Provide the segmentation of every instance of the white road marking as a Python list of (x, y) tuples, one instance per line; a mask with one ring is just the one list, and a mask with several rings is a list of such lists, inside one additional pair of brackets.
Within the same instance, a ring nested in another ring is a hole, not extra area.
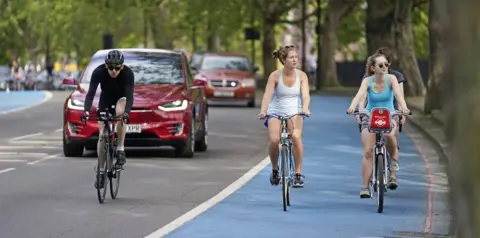
[(267, 157), (241, 177), (235, 181), (219, 193), (205, 202), (201, 204), (179, 217), (173, 221), (150, 234), (143, 238), (157, 238), (162, 237), (170, 233), (184, 224), (189, 221), (193, 219), (199, 215), (223, 200), (243, 186), (268, 165), (270, 162), (268, 155)]
[(29, 146), (17, 145), (14, 145), (10, 146), (0, 146), (0, 150), (11, 150), (28, 149), (57, 149), (60, 147), (56, 146)]
[(14, 109), (1, 112), (0, 111), (0, 116), (3, 115), (9, 114), (15, 112), (21, 111), (26, 109), (40, 105), (48, 101), (53, 97), (52, 93), (51, 93), (47, 91), (41, 91), (46, 94), (43, 100), (39, 102), (26, 106)]
[(251, 136), (239, 134), (222, 133), (217, 133), (209, 131), (208, 134), (210, 136), (215, 136), (227, 138), (251, 138)]
[(33, 153), (25, 152), (0, 152), (0, 156), (5, 155), (10, 155), (27, 156), (45, 156), (49, 154), (46, 153), (37, 153), (31, 152)]
[(23, 139), (32, 137), (40, 135), (43, 135), (43, 133), (39, 132), (41, 133), (35, 133), (21, 136), (10, 139), (10, 141), (14, 141)]
[(63, 128), (58, 128), (60, 129), (56, 129), (55, 132), (62, 132), (63, 130)]
[(25, 162), (28, 160), (18, 160), (14, 159), (12, 160), (4, 159), (0, 159), (0, 163), (5, 162)]
[(51, 155), (38, 160), (33, 161), (28, 163), (28, 165), (32, 165), (37, 164), (41, 162), (57, 158), (57, 157), (62, 154), (60, 153), (52, 155)]
[(62, 143), (61, 139), (59, 142), (58, 140), (54, 141), (36, 140), (23, 140), (21, 141), (11, 141), (8, 143), (15, 144), (29, 144), (46, 145), (48, 144), (61, 145)]
[(0, 174), (15, 170), (17, 168), (8, 168), (6, 169), (0, 170)]

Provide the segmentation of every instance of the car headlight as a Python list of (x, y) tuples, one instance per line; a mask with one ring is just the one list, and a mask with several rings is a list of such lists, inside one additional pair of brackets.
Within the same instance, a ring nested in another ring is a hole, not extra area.
[(255, 79), (251, 78), (245, 78), (244, 80), (243, 78), (242, 85), (244, 87), (255, 87), (256, 83)]
[(83, 101), (76, 99), (69, 99), (68, 102), (68, 108), (76, 110), (84, 110), (84, 101)]
[(169, 102), (162, 105), (158, 106), (158, 109), (165, 111), (177, 111), (184, 110), (187, 108), (188, 104), (188, 100), (174, 100), (176, 101)]

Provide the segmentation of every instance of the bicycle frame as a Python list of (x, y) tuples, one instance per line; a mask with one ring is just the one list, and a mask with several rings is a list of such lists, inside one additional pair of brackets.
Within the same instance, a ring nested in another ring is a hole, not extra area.
[(281, 122), (281, 129), (280, 146), (286, 145), (287, 147), (288, 152), (287, 159), (287, 165), (286, 163), (288, 174), (287, 179), (287, 183), (289, 187), (293, 182), (293, 178), (295, 170), (295, 164), (293, 163), (292, 154), (292, 146), (293, 144), (291, 140), (291, 136), (288, 132), (287, 123), (289, 119), (290, 118), (286, 118), (280, 117), (282, 118), (279, 118)]

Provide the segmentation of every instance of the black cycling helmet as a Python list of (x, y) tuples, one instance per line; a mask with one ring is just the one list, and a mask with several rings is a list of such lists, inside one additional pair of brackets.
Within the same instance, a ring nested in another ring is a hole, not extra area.
[(116, 50), (110, 50), (105, 58), (105, 63), (108, 65), (117, 66), (115, 65), (120, 65), (124, 63), (124, 57), (122, 53), (120, 51)]

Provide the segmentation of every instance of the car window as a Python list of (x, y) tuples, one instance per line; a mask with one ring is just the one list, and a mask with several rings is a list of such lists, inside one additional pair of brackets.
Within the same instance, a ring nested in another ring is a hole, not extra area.
[[(181, 55), (164, 53), (150, 52), (123, 52), (125, 59), (124, 64), (131, 68), (135, 75), (135, 84), (186, 84), (183, 76), (182, 67)], [(82, 83), (89, 83), (94, 69), (104, 63), (104, 55), (93, 57), (88, 65), (82, 77)]]
[(221, 70), (232, 70), (247, 71), (251, 71), (251, 66), (249, 61), (246, 57), (230, 56), (205, 56), (202, 62), (201, 69), (206, 70), (210, 70), (214, 69)]
[(200, 65), (202, 58), (204, 54), (202, 53), (194, 53), (191, 57), (190, 66), (194, 67), (198, 67), (196, 66)]

